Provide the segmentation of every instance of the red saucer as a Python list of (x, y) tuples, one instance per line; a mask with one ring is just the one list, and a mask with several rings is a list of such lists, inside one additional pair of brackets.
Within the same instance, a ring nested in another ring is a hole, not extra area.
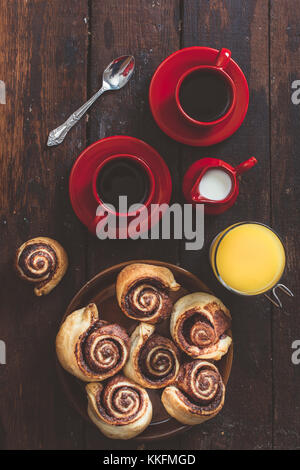
[[(114, 136), (99, 140), (88, 147), (79, 155), (71, 171), (69, 183), (69, 193), (72, 206), (77, 216), (81, 221), (95, 235), (95, 228), (96, 212), (98, 204), (93, 195), (92, 184), (93, 176), (98, 166), (106, 157), (117, 154), (128, 154), (135, 155), (145, 162), (150, 168), (153, 173), (155, 180), (155, 189), (152, 204), (158, 204), (169, 203), (171, 198), (172, 186), (171, 178), (168, 167), (158, 152), (149, 145), (141, 140), (127, 136)], [(158, 212), (160, 219), (162, 213)], [(150, 216), (149, 218), (149, 229), (150, 227)]]
[(191, 126), (182, 118), (177, 109), (175, 98), (175, 89), (178, 81), (182, 74), (189, 69), (198, 65), (213, 65), (219, 52), (217, 49), (205, 47), (190, 47), (179, 50), (167, 57), (159, 66), (156, 70), (152, 78), (149, 91), (149, 97), (150, 107), (154, 118), (161, 129), (170, 137), (182, 143), (193, 146), (208, 146), (216, 144), (230, 137), (241, 125), (245, 117), (248, 108), (249, 98), (249, 93), (247, 81), (242, 71), (234, 60), (230, 59), (226, 71), (235, 83), (237, 95), (236, 94), (237, 103), (236, 107), (231, 116), (225, 121), (213, 127), (213, 129), (201, 129)]

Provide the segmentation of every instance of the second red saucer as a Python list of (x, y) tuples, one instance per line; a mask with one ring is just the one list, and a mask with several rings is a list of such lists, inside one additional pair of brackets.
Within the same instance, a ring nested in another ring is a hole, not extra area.
[[(127, 136), (114, 136), (99, 140), (88, 147), (79, 155), (71, 171), (69, 183), (69, 193), (72, 206), (77, 216), (81, 221), (95, 235), (96, 212), (98, 205), (93, 193), (93, 178), (100, 164), (110, 156), (120, 154), (129, 154), (134, 155), (144, 162), (150, 169), (155, 180), (155, 188), (152, 200), (152, 204), (159, 205), (170, 202), (172, 187), (171, 178), (168, 167), (165, 162), (155, 149), (141, 140)], [(153, 222), (155, 218), (149, 219), (148, 229)], [(162, 216), (159, 211), (157, 217)]]
[(247, 81), (242, 71), (233, 59), (231, 58), (226, 71), (236, 85), (236, 96), (237, 104), (231, 116), (226, 121), (208, 129), (199, 129), (188, 124), (179, 113), (176, 105), (175, 94), (176, 86), (181, 76), (190, 69), (199, 65), (211, 65), (215, 63), (219, 50), (206, 47), (190, 47), (179, 50), (172, 54), (163, 61), (156, 70), (152, 78), (149, 91), (149, 97), (150, 107), (154, 118), (160, 128), (164, 132), (170, 137), (182, 143), (193, 146), (208, 146), (216, 144), (230, 137), (241, 125), (247, 112), (249, 100), (249, 93)]

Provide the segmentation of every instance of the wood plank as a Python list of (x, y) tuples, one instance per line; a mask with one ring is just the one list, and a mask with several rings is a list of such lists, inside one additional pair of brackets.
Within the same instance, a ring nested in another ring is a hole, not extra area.
[[(215, 280), (208, 265), (208, 247), (213, 236), (223, 228), (239, 220), (253, 219), (270, 224), (282, 235), (287, 251), (289, 265), (283, 281), (299, 296), (299, 272), (296, 259), (299, 248), (297, 203), (300, 181), (297, 155), (299, 106), (291, 103), (292, 82), (299, 79), (299, 0), (272, 2), (265, 0), (258, 2), (187, 0), (132, 0), (100, 2), (90, 0), (45, 2), (38, 0), (4, 2), (0, 0), (2, 14), (0, 21), (0, 78), (6, 85), (6, 105), (0, 96), (0, 250), (1, 290), (0, 339), (7, 343), (7, 366), (0, 366), (0, 448), (15, 449), (61, 448), (116, 449), (231, 449), (262, 448), (291, 449), (300, 448), (299, 400), (300, 368), (291, 363), (291, 343), (300, 337), (300, 321), (294, 313), (295, 303), (287, 301), (284, 312), (272, 308), (263, 298), (244, 299), (229, 295)], [(107, 266), (132, 258), (155, 258), (180, 264), (200, 277), (232, 308), (235, 345), (234, 362), (224, 410), (217, 418), (178, 437), (145, 445), (104, 439), (92, 425), (85, 424), (64, 396), (56, 375), (55, 366), (54, 340), (63, 311), (73, 295), (86, 280)], [(169, 166), (174, 184), (173, 201), (181, 200), (181, 180), (189, 164), (204, 156), (220, 157), (235, 165), (253, 155), (259, 160), (258, 166), (242, 178), (239, 198), (235, 207), (223, 215), (205, 218), (205, 248), (198, 252), (185, 252), (183, 243), (175, 241), (100, 241), (90, 235), (74, 215), (68, 198), (68, 177), (73, 162), (87, 143), (113, 134), (127, 134), (143, 139), (159, 151)], [(231, 48), (234, 59), (242, 66), (250, 86), (250, 106), (244, 125), (228, 140), (211, 148), (199, 149), (180, 145), (165, 136), (153, 121), (148, 104), (148, 88), (152, 74), (162, 59), (179, 48), (193, 45)], [(38, 235), (49, 235), (59, 240), (67, 249), (70, 259), (70, 270), (61, 284), (46, 298), (35, 298), (32, 289), (17, 279), (12, 267), (15, 248), (28, 238)], [(103, 69), (113, 57), (130, 52), (136, 56), (137, 66), (133, 79), (122, 91), (102, 97), (91, 111), (88, 126), (83, 119), (70, 133), (61, 147), (49, 149), (45, 146), (48, 132), (62, 122), (99, 87)]]
[[(6, 83), (6, 104), (1, 104), (0, 137), (0, 222), (1, 298), (0, 337), (7, 342), (7, 366), (0, 366), (0, 402), (1, 446), (8, 449), (67, 448), (77, 448), (82, 446), (82, 421), (67, 403), (57, 379), (55, 364), (54, 340), (64, 309), (85, 278), (83, 251), (85, 244), (85, 233), (70, 207), (68, 193), (68, 174), (77, 154), (85, 145), (85, 125), (84, 121), (73, 130), (63, 144), (56, 148), (46, 149), (47, 133), (61, 122), (86, 99), (86, 87), (87, 25), (84, 20), (87, 15), (87, 1), (75, 2), (71, 0), (46, 2), (39, 0), (1, 2), (0, 37), (0, 79)], [(16, 248), (27, 239), (38, 235), (51, 236), (59, 240), (67, 249), (70, 259), (70, 268), (63, 282), (46, 298), (34, 297), (32, 286), (27, 286), (16, 278), (13, 268), (13, 259)]]
[(281, 235), (286, 248), (287, 258), (287, 269), (282, 282), (291, 288), (296, 298), (289, 302), (285, 295), (281, 296), (285, 306), (284, 312), (274, 308), (273, 313), (273, 344), (274, 350), (273, 363), (274, 385), (274, 449), (300, 449), (300, 424), (299, 420), (300, 400), (300, 366), (293, 365), (291, 359), (293, 341), (300, 339), (300, 320), (296, 310), (296, 303), (300, 293), (299, 264), (299, 213), (297, 209), (299, 205), (300, 170), (299, 153), (300, 138), (299, 133), (299, 104), (293, 104), (291, 98), (293, 91), (292, 86), (293, 80), (299, 80), (300, 60), (300, 23), (299, 0), (271, 2), (270, 22), (271, 106), (271, 139), (272, 219), (272, 226)]
[(235, 206), (222, 215), (206, 217), (205, 224), (205, 248), (198, 252), (181, 252), (181, 264), (195, 273), (217, 293), (231, 309), (233, 317), (234, 359), (232, 374), (228, 386), (225, 408), (217, 418), (183, 435), (182, 448), (221, 449), (270, 448), (272, 440), (272, 384), (271, 361), (271, 308), (263, 298), (247, 299), (231, 295), (217, 283), (210, 269), (208, 259), (208, 250), (211, 240), (219, 231), (236, 222), (249, 219), (270, 223), (270, 195), (269, 128), (268, 104), (269, 100), (268, 37), (268, 1), (253, 2), (227, 1), (215, 0), (211, 2), (192, 0), (184, 3), (182, 33), (182, 47), (198, 45), (218, 48), (225, 47), (231, 49), (233, 59), (240, 65), (248, 80), (250, 91), (250, 103), (247, 116), (240, 129), (229, 139), (217, 145), (207, 148), (194, 148), (184, 147), (182, 154), (182, 175), (193, 161), (206, 156), (221, 158), (234, 166), (253, 155), (258, 159), (258, 165), (243, 177), (240, 187), (240, 194)]
[[(90, 93), (98, 89), (103, 69), (113, 58), (131, 52), (136, 58), (136, 69), (133, 77), (124, 89), (103, 97), (91, 112), (89, 123), (90, 127), (90, 142), (109, 136), (118, 134), (129, 135), (142, 139), (154, 147), (166, 161), (171, 171), (174, 187), (174, 198), (178, 189), (178, 145), (165, 136), (156, 125), (151, 115), (148, 103), (148, 87), (154, 70), (165, 57), (179, 48), (179, 0), (152, 1), (126, 0), (122, 2), (112, 0), (108, 2), (91, 2), (91, 46)], [(101, 241), (94, 237), (89, 236), (88, 274), (91, 276), (108, 266), (127, 260), (151, 258), (176, 262), (178, 257), (178, 241), (122, 240), (111, 240)], [(103, 439), (95, 428), (87, 427), (87, 448), (120, 449), (136, 448), (137, 444), (133, 442), (114, 442)]]

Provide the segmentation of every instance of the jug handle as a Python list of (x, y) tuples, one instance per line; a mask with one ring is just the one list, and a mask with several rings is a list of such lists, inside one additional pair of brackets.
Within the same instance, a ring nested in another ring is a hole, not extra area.
[(252, 157), (235, 167), (235, 171), (237, 176), (239, 176), (243, 174), (245, 172), (251, 169), (257, 163), (257, 159), (253, 156)]

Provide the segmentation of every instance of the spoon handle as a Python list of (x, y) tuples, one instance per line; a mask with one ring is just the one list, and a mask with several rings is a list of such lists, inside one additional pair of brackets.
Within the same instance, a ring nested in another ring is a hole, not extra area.
[(64, 139), (69, 131), (81, 118), (96, 100), (100, 96), (108, 89), (102, 86), (102, 88), (95, 93), (91, 98), (78, 109), (70, 115), (68, 119), (61, 125), (49, 133), (47, 144), (49, 146), (54, 146), (62, 143)]

